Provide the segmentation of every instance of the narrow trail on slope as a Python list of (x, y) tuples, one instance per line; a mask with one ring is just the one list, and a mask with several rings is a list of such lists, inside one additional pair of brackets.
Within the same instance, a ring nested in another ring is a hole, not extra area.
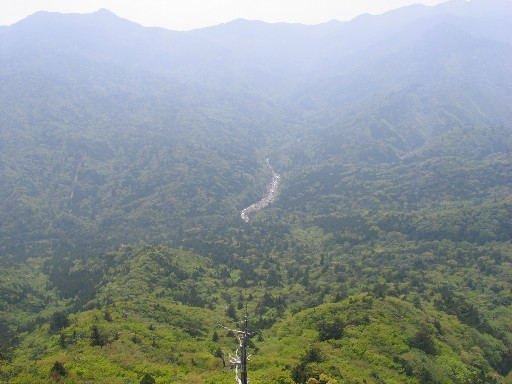
[(263, 198), (257, 202), (249, 206), (241, 211), (241, 217), (245, 222), (249, 222), (250, 218), (250, 214), (254, 213), (268, 206), (272, 202), (274, 201), (278, 193), (280, 180), (281, 176), (277, 173), (270, 163), (269, 159), (266, 159), (267, 167), (271, 170), (272, 174), (272, 178), (271, 182), (267, 185), (267, 191)]

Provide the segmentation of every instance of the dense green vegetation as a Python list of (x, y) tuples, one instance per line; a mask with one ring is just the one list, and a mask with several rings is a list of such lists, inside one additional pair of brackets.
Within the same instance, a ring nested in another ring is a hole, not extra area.
[[(56, 374), (54, 364), (61, 363), (59, 377), (64, 382), (137, 382), (147, 373), (158, 382), (232, 383), (233, 377), (223, 369), (223, 359), (236, 348), (236, 340), (224, 330), (215, 326), (217, 321), (233, 325), (242, 312), (241, 308), (247, 303), (255, 334), (252, 340), (251, 379), (256, 382), (301, 383), (323, 374), (343, 384), (365, 379), (369, 382), (453, 383), (496, 382), (509, 371), (512, 361), (509, 317), (512, 294), (501, 284), (504, 275), (510, 276), (511, 247), (487, 246), (450, 249), (454, 244), (446, 240), (447, 255), (437, 257), (423, 245), (423, 254), (411, 245), (407, 250), (399, 251), (393, 247), (403, 245), (399, 239), (386, 245), (375, 244), (374, 255), (363, 255), (367, 247), (356, 247), (361, 259), (354, 257), (346, 264), (341, 262), (347, 255), (320, 260), (305, 270), (292, 267), (275, 282), (270, 278), (256, 277), (257, 283), (240, 280), (245, 269), (234, 269), (182, 250), (148, 246), (126, 247), (75, 267), (77, 274), (80, 270), (99, 275), (95, 297), (77, 312), (68, 310), (70, 302), (40, 311), (38, 319), (29, 320), (34, 308), (25, 308), (27, 320), (23, 329), (18, 329), (19, 345), (13, 350), (4, 350), (11, 361), (1, 369), (2, 379), (12, 383), (43, 382)], [(50, 292), (46, 301), (57, 303), (56, 294)], [(34, 278), (32, 290), (36, 298), (38, 281)], [(273, 261), (278, 271), (284, 261)], [(404, 262), (398, 268), (391, 260)], [(31, 262), (32, 269), (37, 269), (35, 260)], [(418, 263), (428, 264), (419, 270)]]
[[(387, 383), (512, 383), (512, 173), (511, 57), (510, 1), (472, 1), (427, 8), (412, 7), (380, 16), (310, 27), (239, 21), (208, 29), (183, 33), (143, 28), (104, 11), (89, 15), (37, 14), (11, 27), (0, 27), (0, 179), (0, 381), (10, 383), (234, 383), (234, 371), (226, 366), (239, 341), (218, 323), (236, 329), (247, 307), (251, 330), (249, 374), (252, 383), (298, 384)], [(278, 198), (245, 224), (239, 211), (262, 198), (271, 175), (265, 163), (267, 157), (282, 177)]]

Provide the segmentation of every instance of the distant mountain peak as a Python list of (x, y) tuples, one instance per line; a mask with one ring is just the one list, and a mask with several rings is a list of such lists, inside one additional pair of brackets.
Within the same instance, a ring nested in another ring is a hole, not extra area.
[(98, 20), (102, 22), (117, 22), (121, 21), (127, 23), (139, 25), (134, 22), (122, 18), (106, 8), (101, 8), (96, 11), (88, 13), (67, 13), (48, 11), (44, 10), (38, 11), (15, 24), (35, 23), (53, 23), (57, 21), (62, 21), (66, 20), (75, 23), (80, 21), (78, 20)]
[(100, 14), (107, 14), (116, 15), (113, 12), (106, 8), (101, 8), (99, 9), (95, 12), (93, 13)]
[[(108, 9), (104, 8), (101, 8), (96, 11), (85, 15), (97, 17), (99, 17), (107, 19), (120, 19), (124, 20), (124, 19), (120, 17), (113, 12)], [(130, 20), (125, 20), (128, 21)]]

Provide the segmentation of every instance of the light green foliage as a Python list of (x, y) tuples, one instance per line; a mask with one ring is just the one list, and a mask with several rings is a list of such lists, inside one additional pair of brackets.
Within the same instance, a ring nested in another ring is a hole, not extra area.
[[(7, 382), (46, 381), (51, 368), (56, 361), (61, 363), (67, 374), (59, 379), (70, 383), (82, 380), (94, 380), (98, 382), (135, 382), (148, 373), (158, 382), (184, 383), (189, 382), (229, 382), (230, 374), (224, 372), (221, 356), (233, 353), (237, 346), (235, 338), (214, 327), (216, 320), (230, 324), (231, 320), (224, 315), (226, 305), (244, 296), (253, 296), (247, 302), (252, 324), (266, 326), (260, 341), (252, 340), (255, 348), (250, 363), (251, 380), (256, 383), (319, 382), (351, 382), (370, 377), (387, 382), (421, 382), (430, 378), (448, 383), (464, 383), (500, 367), (507, 350), (503, 343), (494, 336), (482, 333), (454, 317), (435, 309), (433, 304), (423, 302), (421, 310), (406, 300), (388, 296), (384, 298), (369, 294), (351, 296), (338, 303), (326, 303), (292, 314), (286, 310), (276, 311), (275, 324), (262, 322), (258, 314), (280, 306), (277, 293), (255, 287), (242, 290), (236, 287), (219, 290), (222, 279), (208, 259), (180, 250), (142, 245), (106, 254), (89, 265), (100, 263), (108, 278), (97, 286), (96, 299), (87, 306), (97, 307), (69, 315), (67, 325), (52, 335), (50, 327), (56, 315), (48, 315), (46, 324), (25, 335), (11, 362), (3, 366), (0, 372)], [(194, 301), (206, 294), (210, 301), (197, 306), (183, 300), (192, 289)], [(295, 291), (287, 289), (279, 291), (285, 297)], [(206, 308), (216, 302), (215, 309)], [(194, 284), (188, 282), (192, 275)]]

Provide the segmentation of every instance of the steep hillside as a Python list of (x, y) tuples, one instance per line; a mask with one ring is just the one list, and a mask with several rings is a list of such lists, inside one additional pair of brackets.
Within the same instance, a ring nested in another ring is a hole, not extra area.
[(265, 182), (264, 160), (269, 156), (293, 183), (293, 172), (338, 162), (365, 163), (394, 162), (436, 142), (437, 138), (455, 128), (473, 126), (492, 127), (510, 122), (512, 48), (505, 36), (496, 37), (496, 21), (507, 17), (507, 12), (498, 13), (508, 2), (497, 2), (486, 12), (477, 13), (479, 2), (452, 3), (436, 7), (410, 7), (377, 17), (362, 17), (347, 23), (331, 23), (313, 27), (280, 24), (272, 25), (241, 20), (207, 29), (183, 33), (144, 28), (102, 10), (89, 15), (36, 14), (17, 24), (0, 29), (2, 100), (2, 187), (1, 232), (3, 248), (10, 253), (23, 254), (24, 246), (42, 241), (53, 244), (66, 237), (76, 243), (87, 233), (87, 243), (103, 248), (136, 237), (147, 240), (180, 239), (182, 231), (199, 227), (212, 231), (227, 219), (236, 223), (239, 210), (263, 193)]

